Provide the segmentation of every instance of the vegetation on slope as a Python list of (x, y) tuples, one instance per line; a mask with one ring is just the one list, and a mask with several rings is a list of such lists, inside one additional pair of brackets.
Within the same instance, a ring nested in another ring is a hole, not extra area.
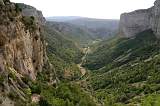
[(122, 65), (131, 61), (139, 59), (139, 60), (143, 60), (149, 57), (158, 53), (160, 48), (158, 44), (159, 44), (159, 40), (154, 36), (152, 31), (151, 30), (147, 30), (147, 31), (141, 33), (136, 36), (136, 38), (121, 38), (115, 37), (115, 38), (100, 42), (97, 46), (93, 48), (96, 49), (87, 57), (86, 61), (87, 62), (83, 65), (92, 70), (103, 68), (107, 63), (107, 67), (116, 67)]
[(52, 28), (49, 28), (51, 27), (47, 25), (44, 27), (45, 31), (45, 37), (48, 44), (47, 49), (48, 56), (50, 60), (50, 61), (53, 65), (57, 73), (58, 77), (63, 79), (65, 76), (65, 74), (67, 74), (66, 76), (71, 77), (68, 79), (74, 79), (78, 78), (79, 75), (80, 77), (80, 72), (77, 66), (75, 65), (81, 62), (81, 58), (83, 55), (83, 54), (79, 48), (79, 47), (76, 46), (74, 42), (63, 37), (63, 34)]
[[(93, 99), (88, 92), (86, 92), (77, 84), (74, 81), (80, 78), (81, 74), (80, 70), (77, 66), (77, 64), (81, 62), (81, 57), (82, 59), (83, 54), (80, 49), (76, 46), (74, 42), (63, 37), (63, 34), (56, 30), (46, 25), (45, 27), (44, 25), (44, 32), (45, 38), (47, 42), (47, 52), (49, 59), (53, 66), (54, 70), (52, 70), (46, 65), (50, 65), (51, 64), (46, 64), (42, 72), (38, 72), (37, 74), (37, 78), (35, 81), (31, 81), (28, 77), (25, 76), (22, 80), (28, 87), (27, 89), (23, 89), (28, 96), (28, 98), (31, 98), (31, 96), (36, 95), (39, 97), (39, 102), (31, 102), (31, 100), (24, 102), (19, 101), (18, 97), (13, 93), (9, 95), (9, 99), (16, 101), (15, 104), (17, 106), (69, 106), (96, 106), (96, 104)], [(4, 78), (0, 78), (0, 84), (2, 79)], [(14, 77), (15, 76), (11, 74), (10, 76)], [(58, 77), (59, 80), (55, 79)]]
[(135, 38), (115, 38), (107, 42), (103, 42), (98, 45), (94, 49), (93, 53), (92, 53), (88, 55), (86, 64), (83, 65), (86, 66), (86, 67), (93, 70), (92, 73), (90, 81), (93, 87), (97, 94), (96, 95), (100, 102), (105, 102), (107, 106), (114, 106), (118, 103), (122, 104), (120, 103), (126, 104), (130, 104), (131, 106), (136, 104), (140, 104), (143, 106), (151, 105), (152, 106), (159, 106), (157, 105), (152, 105), (151, 102), (156, 103), (154, 102), (159, 100), (159, 96), (158, 95), (160, 92), (160, 76), (159, 71), (160, 63), (159, 65), (160, 57), (159, 53), (160, 47), (160, 42), (155, 36), (151, 30), (148, 30), (138, 34)]
[(65, 22), (70, 23), (71, 23), (71, 24), (83, 27), (87, 29), (92, 33), (93, 33), (94, 36), (100, 39), (108, 38), (113, 36), (118, 32), (119, 20), (107, 19), (101, 19), (87, 18), (83, 18), (82, 16), (82, 18), (71, 20)]
[(93, 33), (92, 33), (86, 29), (82, 27), (76, 26), (68, 23), (58, 22), (47, 22), (47, 24), (49, 27), (58, 31), (62, 34), (63, 37), (71, 40), (77, 44), (77, 45), (84, 46), (93, 41), (95, 38), (93, 35)]
[(78, 85), (67, 83), (68, 84), (64, 83), (65, 84), (61, 83), (58, 87), (59, 88), (49, 87), (44, 87), (41, 93), (42, 97), (42, 100), (40, 102), (40, 106), (77, 106), (75, 105), (84, 106), (96, 106), (94, 102), (92, 101), (94, 100), (91, 100), (90, 96), (84, 92), (82, 90)]

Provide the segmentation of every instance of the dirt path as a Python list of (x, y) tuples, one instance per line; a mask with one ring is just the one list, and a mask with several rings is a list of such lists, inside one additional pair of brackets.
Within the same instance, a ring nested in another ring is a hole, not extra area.
[(87, 55), (90, 51), (90, 48), (88, 47), (83, 49), (84, 55), (82, 58), (81, 64), (80, 62), (78, 65), (76, 66), (78, 66), (80, 70), (82, 75), (81, 76), (82, 78), (85, 74), (86, 75), (87, 72), (85, 68), (83, 67), (82, 66), (83, 62), (85, 62), (85, 59)]
[(88, 86), (90, 86), (90, 84), (88, 84), (87, 79), (91, 78), (90, 77), (89, 71), (85, 69), (82, 65), (86, 60), (85, 60), (87, 55), (89, 54), (91, 50), (90, 51), (90, 47), (88, 47), (83, 49), (84, 55), (82, 58), (82, 59), (81, 63), (77, 64), (78, 68), (79, 67), (81, 74), (81, 80), (77, 81), (76, 83), (80, 85), (80, 87), (81, 85), (83, 89), (84, 87), (83, 91), (89, 94), (90, 94), (90, 98), (92, 98), (92, 99), (96, 104), (98, 106), (102, 106), (102, 105), (98, 103), (98, 102), (91, 92), (93, 91), (92, 89), (90, 93), (90, 89), (89, 91)]

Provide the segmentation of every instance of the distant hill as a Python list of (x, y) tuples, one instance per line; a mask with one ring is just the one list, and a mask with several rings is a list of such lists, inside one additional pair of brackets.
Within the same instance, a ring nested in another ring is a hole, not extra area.
[(69, 39), (81, 46), (85, 45), (91, 42), (96, 39), (93, 34), (94, 33), (92, 33), (87, 29), (74, 25), (68, 23), (60, 22), (55, 22), (47, 21), (47, 23), (46, 23), (50, 28), (55, 29), (61, 33), (61, 35), (67, 39)]
[(63, 22), (72, 20), (81, 18), (83, 17), (75, 16), (56, 16), (54, 17), (46, 17), (47, 20), (50, 21)]
[(85, 29), (89, 31), (90, 31), (90, 33), (96, 37), (102, 39), (107, 38), (111, 36), (114, 36), (118, 31), (119, 24), (119, 20), (107, 19), (96, 19), (92, 18), (78, 17), (70, 16), (68, 17), (54, 17), (46, 18), (48, 21), (63, 22), (78, 26), (79, 27), (83, 27), (83, 29)]

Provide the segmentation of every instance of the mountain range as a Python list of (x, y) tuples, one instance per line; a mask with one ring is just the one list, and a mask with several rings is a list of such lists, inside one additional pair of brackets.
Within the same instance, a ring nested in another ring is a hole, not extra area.
[(49, 21), (61, 22), (70, 24), (80, 27), (80, 28), (88, 30), (93, 35), (98, 38), (100, 39), (104, 39), (115, 35), (117, 32), (118, 34), (119, 20), (107, 19), (99, 19), (89, 18), (81, 17), (77, 17), (71, 16), (73, 17), (55, 17), (45, 18)]

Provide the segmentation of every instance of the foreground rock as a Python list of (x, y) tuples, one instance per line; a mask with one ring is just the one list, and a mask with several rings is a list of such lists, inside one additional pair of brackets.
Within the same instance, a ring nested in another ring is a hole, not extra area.
[(30, 80), (35, 81), (37, 76), (37, 73), (43, 71), (44, 66), (47, 66), (44, 64), (48, 64), (47, 59), (45, 46), (45, 42), (43, 39), (41, 24), (39, 23), (44, 23), (43, 17), (42, 14), (39, 14), (41, 12), (34, 13), (39, 15), (37, 17), (33, 15), (25, 16), (21, 13), (22, 9), (16, 4), (12, 3), (8, 0), (1, 0), (0, 3), (0, 56), (0, 94), (2, 99), (0, 99), (3, 105), (3, 98), (5, 101), (7, 97), (7, 95), (17, 97), (16, 102), (19, 98), (24, 101), (28, 100), (26, 95), (30, 95), (31, 91), (29, 87), (25, 82), (25, 81)]

